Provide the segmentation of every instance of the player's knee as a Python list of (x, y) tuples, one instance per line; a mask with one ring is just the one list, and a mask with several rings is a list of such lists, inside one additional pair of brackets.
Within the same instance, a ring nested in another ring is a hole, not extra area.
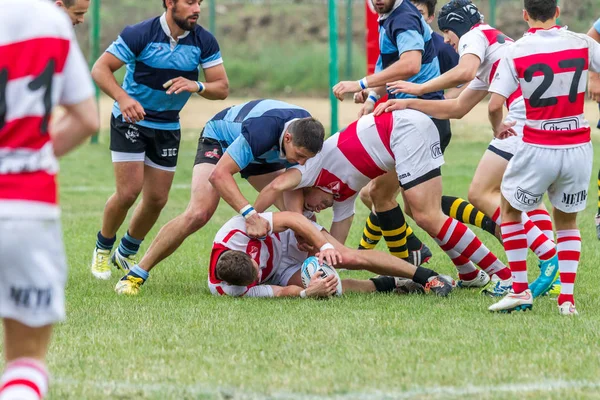
[(117, 192), (116, 196), (118, 200), (120, 205), (124, 207), (129, 208), (134, 204), (137, 199), (139, 195), (141, 190), (137, 190), (129, 189), (130, 190), (125, 190)]
[(210, 219), (212, 215), (210, 211), (203, 208), (190, 208), (185, 212), (184, 217), (186, 222), (185, 226), (188, 233), (188, 235), (193, 233), (197, 231), (203, 227)]
[(365, 188), (363, 188), (359, 193), (360, 201), (361, 199), (362, 203), (369, 207), (372, 205), (371, 199), (369, 194), (369, 190)]
[(431, 235), (437, 235), (439, 228), (440, 222), (440, 218), (441, 210), (437, 211), (430, 210), (412, 209), (412, 217), (416, 224), (424, 230)]
[(151, 194), (144, 197), (143, 201), (145, 206), (153, 210), (162, 210), (167, 203), (168, 199), (168, 193), (164, 194)]
[(470, 185), (468, 192), (468, 201), (476, 207), (480, 208), (480, 204), (483, 197), (484, 196), (482, 188), (478, 185), (474, 183)]

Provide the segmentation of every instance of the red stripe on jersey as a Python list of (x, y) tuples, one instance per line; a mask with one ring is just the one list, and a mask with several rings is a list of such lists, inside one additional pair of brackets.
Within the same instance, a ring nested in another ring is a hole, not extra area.
[(69, 39), (59, 38), (45, 37), (16, 42), (0, 46), (0, 70), (4, 69), (8, 69), (8, 81), (29, 76), (38, 76), (43, 72), (51, 59), (55, 60), (55, 73), (62, 73), (66, 62), (70, 47), (70, 43)]
[(8, 148), (15, 149), (19, 148), (24, 149), (32, 149), (37, 150), (41, 149), (44, 145), (50, 141), (50, 135), (41, 133), (41, 126), (43, 117), (33, 117), (26, 117), (13, 120), (5, 124), (0, 131), (0, 148)]
[[(210, 283), (215, 284), (223, 282), (216, 277), (216, 267), (219, 257), (226, 251), (231, 250), (223, 245), (219, 243), (213, 243), (209, 264), (209, 279)], [(216, 287), (220, 294), (225, 294), (219, 291), (220, 288)]]
[(57, 204), (57, 188), (55, 175), (50, 174), (44, 171), (38, 171), (34, 172), (25, 172), (17, 174), (0, 174), (0, 199), (7, 200), (13, 200), (32, 201), (53, 204)]
[[(496, 29), (492, 28), (493, 29), (480, 29), (480, 30), (485, 36), (488, 41), (490, 46), (499, 42), (503, 43), (506, 42), (515, 42), (511, 38), (507, 36), (500, 31)], [(501, 38), (500, 40), (498, 39)]]
[(333, 194), (336, 201), (343, 201), (353, 196), (356, 192), (334, 174), (325, 169), (322, 169), (317, 178), (314, 185), (316, 187), (320, 187)]
[(506, 102), (507, 109), (510, 109), (511, 106), (514, 102), (516, 100), (520, 97), (522, 97), (522, 91), (520, 85), (517, 90), (512, 94), (509, 97)]
[(361, 142), (358, 136), (357, 128), (358, 120), (348, 126), (340, 135), (337, 145), (338, 148), (350, 163), (359, 171), (364, 175), (372, 179), (384, 174), (386, 172), (379, 168), (373, 160)]
[(591, 132), (590, 128), (582, 128), (574, 130), (569, 130), (565, 131), (559, 130), (540, 130), (525, 126), (523, 132), (523, 142), (540, 145), (557, 146), (575, 145), (587, 143), (591, 140)]
[[(577, 49), (564, 50), (552, 53), (539, 53), (513, 59), (518, 77), (522, 79), (524, 78), (525, 71), (530, 67), (537, 64), (541, 64), (549, 66), (554, 73), (573, 72), (577, 70), (577, 67), (570, 67), (566, 68), (558, 65), (563, 61), (580, 58), (585, 60), (584, 66), (583, 70), (588, 70), (588, 60), (589, 54), (587, 48), (583, 48)], [(535, 71), (532, 76), (542, 76), (545, 74), (541, 71)]]
[[(272, 239), (269, 235), (263, 240), (267, 247), (267, 250), (269, 253), (267, 261), (267, 265), (265, 269), (263, 270), (262, 271), (261, 282), (267, 280), (272, 271), (274, 266), (273, 261), (274, 254), (273, 251), (273, 246)], [(256, 260), (259, 264), (260, 266), (259, 260)]]
[(247, 237), (249, 237), (246, 233), (238, 229), (234, 229), (227, 234), (223, 241), (225, 243), (227, 243), (231, 238), (234, 234), (239, 233)]
[(384, 113), (379, 116), (374, 117), (375, 122), (378, 133), (383, 144), (389, 153), (391, 157), (395, 159), (394, 155), (391, 149), (391, 143), (390, 145), (391, 138), (391, 134), (393, 130), (393, 113)]
[(556, 104), (547, 106), (535, 107), (531, 105), (531, 99), (524, 99), (526, 110), (526, 116), (528, 120), (544, 121), (572, 117), (574, 121), (578, 121), (578, 116), (584, 113), (585, 98), (586, 94), (585, 91), (577, 94), (575, 102), (571, 102), (568, 95), (554, 97), (557, 101)]

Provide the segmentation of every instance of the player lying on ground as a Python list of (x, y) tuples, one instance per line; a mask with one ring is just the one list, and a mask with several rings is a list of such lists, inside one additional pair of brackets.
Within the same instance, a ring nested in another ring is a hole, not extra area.
[[(143, 240), (155, 223), (167, 202), (177, 163), (180, 140), (179, 113), (194, 92), (208, 100), (225, 99), (228, 95), (229, 85), (218, 43), (212, 34), (197, 24), (201, 9), (199, 0), (182, 1), (163, 0), (164, 14), (125, 28), (93, 66), (92, 76), (102, 91), (115, 100), (111, 116), (110, 145), (116, 184), (116, 189), (105, 205), (101, 229), (98, 233), (91, 266), (92, 275), (99, 279), (109, 279), (112, 271), (110, 261), (122, 269), (135, 262), (135, 257)], [(141, 192), (142, 197), (135, 209), (127, 230), (109, 261), (117, 232)], [(126, 70), (122, 88), (117, 82), (114, 73), (126, 64)], [(201, 67), (206, 82), (198, 81)]]
[[(417, 99), (391, 100), (379, 106), (374, 114), (410, 108), (438, 118), (461, 118), (473, 109), (488, 93), (490, 82), (502, 57), (514, 41), (492, 27), (481, 22), (481, 16), (470, 0), (451, 0), (439, 13), (438, 24), (448, 42), (459, 52), (460, 58), (458, 66), (437, 78), (422, 84), (400, 81), (392, 83), (388, 86), (395, 92), (409, 93), (417, 96), (428, 91), (454, 87), (458, 84), (469, 84), (457, 99), (437, 101)], [(507, 99), (508, 119), (517, 135), (502, 140), (493, 138), (480, 162), (470, 185), (468, 199), (477, 207), (500, 224), (500, 186), (504, 172), (520, 142), (525, 121), (525, 105), (520, 87)], [(529, 248), (540, 258), (541, 275), (531, 284), (534, 297), (542, 295), (548, 291), (558, 276), (558, 260), (554, 243), (554, 236), (551, 219), (542, 203), (537, 209), (523, 214), (523, 221), (526, 231)]]
[[(228, 108), (218, 113), (208, 122), (200, 135), (192, 178), (191, 198), (186, 210), (163, 227), (138, 265), (132, 265), (130, 270), (117, 284), (115, 289), (118, 294), (137, 294), (152, 268), (175, 251), (187, 237), (200, 229), (211, 219), (221, 198), (247, 218), (249, 227), (256, 225), (267, 231), (268, 223), (255, 212), (242, 194), (233, 176), (239, 172), (258, 192), (284, 170), (286, 165), (302, 164), (321, 150), (325, 134), (323, 126), (305, 110), (297, 106), (280, 101), (265, 99), (252, 101)], [(283, 200), (277, 200), (277, 206), (283, 210)], [(124, 269), (129, 269), (130, 265), (123, 262)]]
[[(70, 22), (64, 12), (46, 0), (7, 0), (1, 2), (0, 23), (0, 316), (3, 320), (4, 332), (3, 356), (5, 360), (3, 373), (0, 379), (0, 400), (40, 400), (48, 394), (49, 378), (45, 363), (53, 325), (65, 318), (65, 285), (67, 278), (67, 264), (62, 238), (57, 182), (58, 162), (55, 158), (63, 156), (82, 143), (99, 128), (97, 109), (93, 96), (94, 90), (86, 62), (79, 48)], [(50, 124), (54, 106), (63, 105), (65, 113), (59, 119)]]
[[(310, 254), (298, 245), (296, 234), (316, 249), (319, 249), (319, 258), (333, 260), (326, 264), (349, 269), (367, 270), (383, 276), (364, 281), (350, 279), (343, 281), (342, 287), (346, 290), (365, 292), (388, 292), (399, 289), (399, 285), (417, 290), (421, 287), (440, 296), (446, 296), (452, 291), (453, 283), (450, 277), (439, 275), (432, 270), (407, 263), (386, 253), (375, 251), (364, 251), (349, 249), (338, 242), (321, 227), (305, 218), (302, 214), (291, 212), (261, 213), (262, 217), (268, 220), (272, 228), (262, 240), (251, 238), (245, 231), (246, 224), (242, 216), (232, 217), (216, 234), (210, 258), (208, 282), (211, 293), (215, 295), (246, 296), (246, 297), (327, 296), (335, 293), (337, 282), (334, 275), (324, 279), (313, 277), (308, 288), (304, 291), (301, 283), (300, 272), (301, 266)], [(418, 285), (410, 285), (393, 277), (401, 277), (410, 279)]]
[(496, 136), (504, 129), (502, 106), (520, 85), (525, 100), (526, 120), (522, 139), (502, 178), (502, 236), (513, 278), (513, 290), (500, 301), (490, 307), (491, 311), (507, 312), (532, 308), (533, 300), (527, 281), (527, 242), (521, 214), (538, 208), (546, 191), (552, 204), (558, 239), (557, 244), (560, 274), (562, 284), (558, 302), (559, 312), (563, 315), (576, 315), (573, 290), (581, 249), (581, 237), (576, 221), (577, 213), (585, 209), (593, 161), (590, 127), (584, 112), (588, 68), (595, 72), (600, 72), (600, 45), (588, 36), (571, 32), (555, 24), (560, 12), (556, 0), (525, 0), (524, 18), (530, 27), (530, 31), (509, 48), (500, 63), (490, 88), (489, 116)]
[[(295, 191), (296, 199), (285, 206), (287, 210), (301, 212), (305, 206), (316, 211), (333, 205), (333, 222), (330, 233), (340, 242), (344, 243), (351, 225), (354, 214), (355, 200), (358, 192), (373, 179), (388, 179), (392, 172), (403, 188), (406, 202), (411, 209), (415, 222), (428, 233), (450, 257), (458, 270), (462, 287), (484, 287), (495, 273), (502, 283), (492, 289), (492, 294), (503, 295), (510, 287), (510, 271), (489, 251), (466, 225), (443, 214), (440, 206), (441, 202), (442, 182), (440, 172), (443, 159), (439, 146), (439, 137), (435, 126), (428, 116), (412, 109), (383, 114), (376, 117), (371, 114), (361, 118), (325, 141), (322, 152), (302, 166), (296, 166), (288, 170), (262, 190), (255, 203), (256, 210), (263, 211), (269, 206), (285, 191), (313, 186), (319, 188), (311, 191), (305, 203), (301, 191)], [(373, 197), (374, 207), (378, 210), (380, 198)], [(390, 212), (385, 218), (399, 218)], [(478, 264), (485, 272), (477, 270), (473, 263)], [(401, 231), (397, 234), (402, 237), (406, 233)]]

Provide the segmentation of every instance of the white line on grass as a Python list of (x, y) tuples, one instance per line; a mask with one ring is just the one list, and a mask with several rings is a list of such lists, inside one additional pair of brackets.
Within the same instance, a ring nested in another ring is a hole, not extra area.
[(243, 400), (247, 399), (266, 400), (362, 400), (367, 398), (373, 400), (411, 399), (421, 397), (459, 397), (467, 395), (506, 393), (543, 392), (570, 389), (600, 389), (600, 382), (580, 380), (567, 380), (541, 381), (537, 382), (478, 386), (445, 386), (418, 388), (393, 392), (383, 392), (379, 391), (338, 394), (329, 396), (319, 395), (307, 395), (281, 392), (270, 394), (263, 394), (240, 392), (236, 389), (230, 388), (217, 389), (202, 385), (188, 385), (162, 382), (145, 384), (116, 381), (81, 380), (61, 378), (56, 378), (51, 383), (60, 386), (82, 386), (92, 389), (129, 392), (133, 391), (151, 394), (172, 392), (179, 393), (183, 392), (193, 396), (207, 395), (230, 400)]

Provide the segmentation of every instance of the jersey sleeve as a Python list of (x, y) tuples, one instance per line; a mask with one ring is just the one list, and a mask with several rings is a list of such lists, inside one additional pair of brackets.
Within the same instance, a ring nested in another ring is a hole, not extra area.
[(358, 193), (341, 202), (335, 201), (333, 207), (333, 222), (339, 222), (348, 218), (355, 214), (355, 201)]
[(133, 27), (127, 25), (116, 40), (105, 50), (119, 59), (126, 64), (133, 63), (145, 47), (144, 35), (142, 35)]
[(58, 103), (62, 105), (68, 105), (77, 104), (93, 96), (94, 92), (94, 88), (88, 67), (80, 48), (74, 36), (70, 40), (69, 50), (63, 72), (64, 77), (65, 77)]
[(411, 29), (412, 30), (401, 30), (397, 33), (395, 38), (399, 56), (406, 52), (411, 51), (419, 51), (424, 52), (425, 44), (423, 35), (419, 32)]
[(593, 26), (596, 31), (600, 34), (600, 18), (598, 19), (597, 19)]
[(508, 53), (500, 62), (495, 75), (490, 85), (489, 91), (493, 93), (499, 94), (508, 99), (519, 87), (519, 81), (512, 57)]
[(248, 166), (254, 159), (251, 147), (244, 136), (240, 135), (231, 144), (225, 151), (236, 163), (241, 170)]
[(458, 48), (459, 56), (462, 57), (467, 54), (472, 54), (478, 57), (482, 63), (485, 59), (485, 54), (488, 44), (486, 39), (480, 31), (476, 30), (473, 30), (468, 32), (462, 36), (459, 42)]
[(322, 165), (323, 152), (319, 152), (315, 157), (308, 159), (304, 165), (296, 165), (290, 168), (298, 169), (302, 175), (300, 183), (293, 189), (296, 189), (315, 186), (314, 185), (320, 173)]
[(468, 84), (468, 88), (472, 90), (481, 91), (488, 91), (489, 87), (485, 82), (476, 77)]
[(203, 30), (201, 37), (201, 49), (200, 64), (201, 68), (205, 69), (210, 68), (223, 63), (221, 55), (220, 48), (216, 39), (210, 32)]

